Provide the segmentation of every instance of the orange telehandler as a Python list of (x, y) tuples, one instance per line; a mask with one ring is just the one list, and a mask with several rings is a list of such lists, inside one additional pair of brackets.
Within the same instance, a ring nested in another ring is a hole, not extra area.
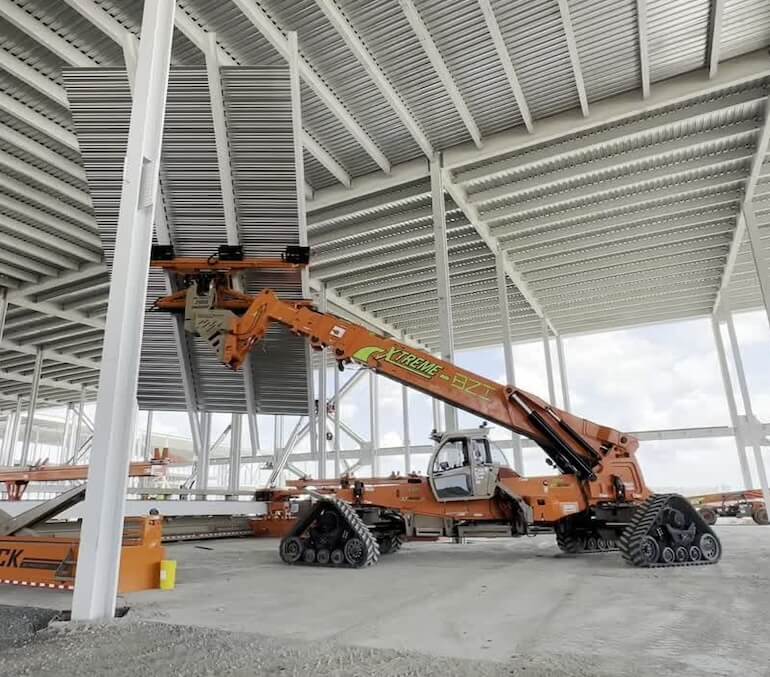
[[(374, 563), (380, 555), (397, 550), (403, 539), (432, 536), (520, 536), (546, 527), (554, 530), (559, 547), (567, 553), (618, 550), (630, 565), (645, 567), (665, 567), (716, 563), (722, 554), (719, 539), (686, 499), (676, 494), (652, 494), (646, 485), (636, 460), (637, 438), (568, 413), (519, 388), (501, 385), (396, 340), (376, 334), (359, 325), (313, 308), (311, 302), (284, 302), (268, 289), (253, 297), (236, 290), (233, 277), (250, 268), (295, 268), (308, 262), (295, 251), (281, 260), (174, 259), (168, 251), (164, 259), (151, 262), (177, 276), (180, 290), (155, 302), (153, 310), (184, 314), (185, 330), (206, 340), (224, 365), (237, 371), (272, 323), (279, 323), (297, 335), (307, 337), (313, 349), (329, 348), (341, 369), (351, 361), (535, 441), (548, 456), (548, 462), (560, 475), (524, 478), (511, 469), (485, 429), (446, 432), (440, 435), (426, 476), (415, 475), (389, 480), (320, 482), (305, 491), (316, 499), (279, 546), (284, 562), (315, 565), (360, 567)], [(301, 489), (269, 489), (260, 496), (275, 503), (297, 495)]]

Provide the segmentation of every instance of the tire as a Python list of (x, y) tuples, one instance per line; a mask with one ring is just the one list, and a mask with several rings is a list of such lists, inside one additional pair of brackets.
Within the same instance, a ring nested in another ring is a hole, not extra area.
[(316, 562), (320, 565), (327, 565), (330, 560), (330, 550), (323, 548), (316, 551)]
[(756, 524), (763, 525), (768, 525), (768, 512), (765, 507), (755, 509), (752, 513), (752, 518)]
[(569, 531), (562, 530), (557, 528), (556, 533), (556, 542), (559, 548), (564, 552), (568, 554), (578, 554), (583, 552), (583, 544), (574, 534)]
[(340, 549), (335, 549), (331, 551), (330, 557), (331, 563), (336, 566), (342, 565), (345, 560), (344, 552)]
[(714, 509), (706, 506), (699, 509), (698, 511), (701, 517), (707, 525), (712, 526), (716, 524), (718, 515)]
[(280, 556), (283, 561), (288, 564), (293, 564), (297, 562), (302, 558), (304, 547), (302, 541), (297, 537), (287, 537), (282, 540), (280, 546)]

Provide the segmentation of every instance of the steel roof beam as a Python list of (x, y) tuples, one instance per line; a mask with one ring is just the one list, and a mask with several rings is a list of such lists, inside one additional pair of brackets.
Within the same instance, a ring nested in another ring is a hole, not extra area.
[(646, 99), (650, 96), (650, 75), (649, 52), (648, 26), (647, 19), (647, 0), (637, 0), (636, 4), (637, 10), (637, 20), (639, 47), (640, 74), (642, 85), (643, 98)]
[[(611, 243), (598, 249), (591, 247), (562, 255), (517, 262), (519, 269), (525, 273), (540, 271), (555, 267), (559, 268), (588, 261), (599, 261), (617, 255), (625, 255), (660, 247), (664, 247), (703, 238), (724, 236), (730, 233), (732, 227), (727, 223), (724, 222), (678, 231), (660, 233), (635, 239), (631, 238), (622, 241)], [(597, 262), (597, 266), (603, 265)]]
[[(339, 121), (348, 132), (380, 168), (384, 173), (389, 173), (391, 168), (390, 162), (367, 133), (353, 117), (313, 67), (300, 54), (299, 69), (301, 78)], [(273, 47), (285, 60), (289, 60), (289, 48), (288, 41), (282, 30), (276, 26), (271, 17), (256, 3), (245, 0), (233, 0), (234, 3), (247, 18), (262, 34)]]
[(511, 57), (495, 16), (489, 0), (478, 0), (488, 30), (499, 60), (502, 66), (509, 85), (513, 93), (524, 123), (529, 132), (533, 132), (533, 120), (524, 94), (519, 82)]
[(753, 150), (745, 146), (710, 156), (697, 157), (681, 164), (675, 163), (651, 167), (632, 174), (625, 175), (615, 178), (606, 185), (602, 183), (587, 183), (556, 192), (549, 192), (518, 200), (513, 204), (490, 205), (479, 209), (483, 217), (490, 220), (501, 220), (541, 209), (558, 212), (569, 208), (570, 204), (575, 202), (612, 200), (624, 194), (643, 192), (661, 187), (662, 183), (677, 185), (699, 180), (703, 175), (716, 174), (738, 170), (744, 163), (747, 167), (753, 155)]
[(731, 278), (746, 232), (746, 226), (744, 213), (747, 205), (751, 205), (759, 179), (762, 174), (767, 157), (770, 141), (770, 97), (766, 100), (764, 118), (761, 131), (758, 137), (752, 159), (751, 166), (744, 190), (742, 202), (739, 210), (735, 229), (726, 262), (721, 284), (714, 301), (713, 311), (717, 312), (720, 303), (730, 283)]
[(711, 154), (733, 147), (754, 145), (760, 127), (752, 118), (729, 124), (697, 131), (684, 136), (672, 129), (669, 138), (656, 139), (649, 143), (618, 152), (596, 147), (590, 157), (582, 157), (576, 162), (566, 163), (562, 166), (551, 164), (544, 167), (542, 171), (520, 178), (509, 176), (506, 183), (479, 190), (468, 189), (472, 202), (479, 203), (516, 196), (524, 198), (529, 191), (541, 192), (549, 185), (556, 193), (562, 184), (573, 184), (577, 180), (595, 179), (596, 183), (608, 181), (609, 173), (637, 172), (653, 163), (664, 164), (668, 161), (682, 163), (685, 153), (694, 156), (699, 153)]
[(432, 37), (420, 14), (412, 0), (399, 0), (399, 4), (407, 19), (412, 29), (418, 38), (436, 73), (439, 77), (446, 91), (475, 145), (480, 148), (482, 147), (481, 133), (470, 111)]
[(53, 303), (32, 301), (25, 295), (23, 287), (21, 290), (13, 292), (7, 296), (10, 304), (45, 315), (62, 319), (72, 323), (84, 325), (98, 329), (103, 330), (105, 325), (103, 320), (97, 318), (93, 318), (76, 311), (62, 309)]
[[(311, 271), (313, 277), (325, 281), (343, 277), (349, 274), (375, 266), (380, 266), (403, 261), (406, 257), (415, 258), (420, 255), (434, 254), (435, 248), (432, 242), (411, 247), (406, 251), (402, 249), (394, 251), (388, 251), (363, 258), (353, 256), (348, 260), (338, 263), (333, 263), (322, 266), (312, 266)], [(477, 235), (472, 232), (453, 237), (449, 241), (450, 251), (478, 241)]]
[[(592, 103), (590, 118), (584, 118), (572, 110), (538, 121), (536, 132), (530, 133), (520, 127), (514, 128), (484, 137), (484, 148), (480, 150), (473, 143), (459, 144), (444, 151), (445, 166), (455, 171), (472, 164), (494, 162), (502, 156), (542, 147), (543, 158), (549, 158), (573, 146), (579, 147), (593, 144), (593, 140), (605, 134), (600, 127), (618, 125), (631, 130), (641, 126), (658, 126), (659, 114), (635, 123), (637, 116), (648, 116), (662, 109), (675, 108), (665, 114), (667, 120), (688, 119), (694, 115), (683, 103), (731, 87), (742, 85), (770, 75), (770, 65), (765, 50), (761, 49), (723, 62), (717, 75), (709, 81), (706, 70), (697, 70), (656, 83), (655, 91), (643, 102), (635, 93), (623, 93)], [(310, 212), (326, 209), (358, 197), (396, 188), (428, 176), (428, 168), (424, 159), (419, 159), (393, 165), (393, 177), (383, 177), (379, 172), (356, 178), (350, 191), (337, 187), (317, 190), (313, 201), (307, 205)], [(697, 105), (701, 111), (724, 108), (723, 102), (717, 100)], [(571, 140), (582, 132), (600, 129), (587, 137)], [(618, 129), (611, 129), (606, 133), (608, 138), (618, 138)], [(745, 94), (730, 95), (736, 100), (745, 100)], [(557, 146), (546, 147), (559, 139), (566, 139)], [(540, 152), (532, 150), (527, 154)]]
[(18, 174), (29, 180), (48, 188), (74, 203), (81, 208), (91, 211), (91, 199), (88, 193), (65, 182), (53, 175), (41, 170), (4, 150), (0, 149), (0, 166)]
[(7, 174), (0, 173), (0, 182), (7, 191), (21, 195), (25, 198), (35, 202), (43, 208), (59, 214), (62, 221), (69, 221), (79, 228), (77, 237), (82, 237), (84, 231), (95, 236), (97, 230), (95, 221), (92, 215), (60, 200), (44, 191), (31, 187)]
[(563, 29), (565, 34), (570, 59), (581, 108), (584, 117), (589, 116), (589, 110), (586, 90), (583, 78), (576, 39), (572, 24), (568, 2), (568, 0), (558, 0), (559, 7)]
[(54, 140), (74, 151), (80, 151), (75, 135), (57, 123), (18, 101), (4, 92), (0, 92), (0, 109)]
[[(624, 193), (618, 196), (604, 194), (602, 199), (588, 200), (590, 196), (561, 205), (559, 211), (549, 211), (531, 209), (525, 212), (514, 212), (515, 207), (510, 207), (510, 214), (500, 218), (500, 224), (491, 224), (492, 232), (503, 235), (537, 229), (543, 227), (554, 227), (558, 224), (567, 221), (572, 222), (603, 218), (610, 211), (619, 213), (641, 210), (651, 206), (655, 208), (665, 201), (687, 200), (693, 198), (699, 198), (709, 191), (734, 194), (742, 187), (747, 173), (743, 169), (731, 170), (723, 168), (712, 176), (697, 179), (691, 178), (683, 183), (676, 183), (666, 186), (660, 186), (658, 182), (652, 181), (649, 185), (641, 186), (644, 190)], [(718, 198), (727, 202), (736, 198)]]
[[(81, 358), (74, 355), (64, 353), (48, 348), (44, 348), (44, 360), (51, 361), (76, 366), (87, 369), (99, 371), (100, 367), (100, 363), (95, 361)], [(0, 341), (0, 348), (13, 352), (21, 353), (27, 355), (36, 355), (36, 349), (33, 345), (21, 344), (4, 337)]]
[(86, 67), (94, 65), (93, 61), (72, 44), (10, 0), (0, 0), (0, 15), (35, 41), (42, 45), (65, 62), (80, 67)]
[(5, 125), (0, 125), (0, 140), (4, 141), (9, 144), (66, 174), (81, 184), (87, 185), (87, 177), (81, 166), (51, 149)]
[(94, 264), (81, 267), (79, 270), (63, 274), (55, 279), (43, 281), (39, 283), (25, 286), (22, 291), (24, 295), (29, 297), (56, 289), (61, 288), (68, 290), (72, 285), (100, 274), (107, 274), (106, 267), (102, 264)]
[(17, 78), (30, 87), (36, 90), (51, 99), (57, 104), (63, 108), (68, 109), (68, 100), (65, 92), (63, 88), (55, 83), (39, 71), (31, 67), (20, 59), (4, 49), (0, 49), (0, 68)]
[[(430, 142), (400, 96), (395, 89), (347, 18), (334, 0), (316, 0), (316, 4), (328, 21), (339, 35), (348, 48), (364, 68), (372, 81), (425, 155), (430, 158), (434, 155), (434, 150)], [(235, 0), (236, 4), (241, 4), (245, 0)]]
[[(44, 387), (81, 392), (81, 385), (66, 381), (49, 378), (44, 378), (40, 377), (40, 385)], [(0, 380), (8, 380), (20, 383), (32, 384), (33, 380), (32, 376), (11, 372), (4, 370), (0, 370)], [(87, 390), (86, 392), (93, 395), (97, 391), (93, 390)]]

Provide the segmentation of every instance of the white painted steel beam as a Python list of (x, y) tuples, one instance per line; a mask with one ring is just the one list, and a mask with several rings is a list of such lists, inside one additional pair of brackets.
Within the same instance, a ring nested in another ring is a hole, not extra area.
[(726, 398), (733, 428), (733, 432), (745, 489), (752, 489), (752, 479), (745, 447), (746, 441), (743, 434), (743, 429), (738, 414), (734, 388), (731, 378), (719, 319), (717, 315), (712, 315), (712, 327), (720, 368)]
[(32, 430), (34, 425), (35, 412), (38, 404), (38, 397), (44, 357), (42, 348), (38, 347), (36, 351), (36, 356), (28, 403), (28, 408), (22, 440), (21, 458), (20, 463), (23, 467), (28, 464)]
[[(444, 177), (440, 153), (431, 159), (431, 198), (433, 221), (433, 246), (435, 250), (435, 258), (437, 285), (437, 304), (440, 333), (440, 354), (442, 359), (454, 363), (454, 346), (453, 333), (454, 327), (451, 289), (449, 279), (449, 267), (445, 202)], [(449, 404), (444, 403), (445, 431), (453, 431), (458, 429), (457, 409)]]
[(50, 98), (56, 103), (64, 108), (68, 108), (68, 100), (64, 88), (54, 82), (37, 70), (33, 68), (17, 57), (4, 49), (0, 49), (0, 67), (32, 88)]
[(439, 77), (448, 95), (457, 111), (474, 143), (478, 148), (482, 147), (481, 133), (453, 77), (420, 14), (412, 0), (399, 0), (399, 4), (407, 19), (412, 29), (418, 38), (434, 70)]
[[(516, 382), (512, 338), (510, 322), (510, 312), (508, 300), (508, 293), (507, 278), (505, 268), (505, 254), (497, 251), (496, 258), (496, 283), (498, 295), (498, 303), (500, 316), (499, 320), (502, 332), (502, 343), (506, 376), (506, 386), (516, 387)], [(512, 432), (513, 464), (514, 470), (523, 475), (524, 467), (520, 436)]]
[(94, 446), (101, 453), (93, 455), (89, 469), (89, 490), (87, 494), (71, 615), (76, 621), (112, 618), (115, 608), (128, 466), (134, 434), (134, 419), (125, 415), (135, 405), (154, 210), (156, 201), (175, 7), (174, 0), (158, 0), (145, 4), (125, 164), (104, 347), (95, 421)]
[(241, 449), (242, 427), (241, 429), (242, 418), (240, 414), (233, 414), (231, 420), (229, 467), (228, 478), (228, 488), (227, 495), (232, 495), (240, 489)]
[(83, 184), (87, 183), (85, 172), (79, 165), (55, 151), (5, 125), (0, 125), (0, 140), (1, 140), (42, 161), (54, 168), (70, 176), (74, 179)]
[[(353, 117), (336, 95), (304, 57), (300, 56), (297, 65), (301, 78), (330, 111), (383, 172), (388, 173), (391, 167), (390, 162), (367, 133)], [(288, 61), (290, 57), (291, 49), (288, 39), (268, 14), (256, 3), (249, 0), (233, 0), (233, 2), (281, 56)]]
[(743, 218), (749, 238), (751, 252), (759, 282), (759, 286), (761, 295), (768, 321), (770, 324), (770, 260), (767, 255), (765, 247), (763, 244), (753, 207), (750, 203), (746, 203), (743, 209)]
[(71, 150), (78, 151), (79, 147), (76, 136), (57, 123), (39, 113), (5, 93), (0, 92), (0, 110), (22, 121), (29, 126), (57, 141)]
[(556, 406), (556, 400), (555, 383), (552, 360), (549, 329), (546, 323), (542, 322), (542, 341), (544, 353), (546, 372), (548, 385), (549, 403)]
[(717, 74), (720, 58), (720, 47), (724, 6), (724, 0), (711, 0), (711, 12), (709, 32), (708, 49), (709, 78), (713, 78)]
[(559, 7), (563, 28), (565, 35), (577, 91), (579, 97), (581, 109), (584, 117), (589, 116), (589, 110), (586, 90), (583, 77), (575, 34), (573, 29), (569, 7), (568, 0), (558, 0)]
[[(356, 58), (366, 71), (369, 77), (425, 155), (432, 158), (434, 152), (431, 143), (406, 105), (385, 74), (379, 66), (353, 26), (337, 4), (336, 0), (316, 0), (317, 6)], [(237, 5), (244, 0), (235, 0)]]
[[(725, 316), (734, 364), (745, 415), (747, 423), (756, 420), (753, 410), (739, 345), (730, 309), (726, 309)], [(770, 490), (761, 447), (761, 443), (754, 431), (748, 425), (745, 429), (746, 442), (751, 445), (754, 455), (755, 465), (765, 506), (770, 506)]]
[(478, 0), (483, 15), (494, 46), (509, 85), (512, 91), (524, 123), (529, 132), (533, 132), (533, 120), (525, 96), (521, 87), (508, 49), (491, 6), (490, 0)]
[(739, 209), (737, 221), (729, 251), (726, 260), (720, 288), (715, 298), (713, 309), (717, 311), (719, 305), (729, 286), (732, 275), (746, 232), (746, 207), (751, 205), (755, 192), (770, 145), (770, 96), (765, 103), (765, 112), (760, 134), (758, 136), (749, 174), (744, 187), (741, 205)]
[(647, 0), (636, 0), (639, 49), (640, 71), (642, 86), (643, 98), (646, 99), (650, 96), (650, 74), (649, 51), (648, 23), (647, 20)]
[(369, 372), (369, 395), (370, 417), (370, 440), (372, 459), (372, 476), (379, 477), (380, 473), (380, 464), (378, 456), (376, 452), (379, 447), (380, 437), (379, 406), (378, 374), (373, 370)]
[(566, 359), (562, 337), (558, 333), (555, 337), (559, 367), (560, 378), (563, 408), (567, 411), (571, 411), (571, 407), (567, 372)]

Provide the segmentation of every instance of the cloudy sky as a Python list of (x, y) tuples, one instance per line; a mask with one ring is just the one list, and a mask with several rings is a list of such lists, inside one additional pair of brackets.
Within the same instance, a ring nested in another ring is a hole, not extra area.
[[(626, 431), (726, 425), (730, 423), (709, 320), (698, 320), (566, 338), (565, 347), (572, 412), (604, 424)], [(648, 484), (658, 491), (670, 489), (691, 492), (740, 487), (740, 472), (733, 438), (643, 442), (638, 453)], [(770, 421), (770, 332), (765, 314), (757, 312), (734, 316), (755, 413), (762, 421)], [(542, 342), (514, 346), (514, 359), (518, 386), (547, 398), (548, 393)], [(401, 386), (381, 377), (379, 384), (379, 403), (381, 446), (398, 446), (402, 441)], [(506, 379), (501, 347), (459, 352), (455, 358), (460, 366), (503, 383)], [(359, 382), (342, 402), (342, 419), (365, 439), (369, 437), (368, 376)], [(433, 420), (430, 399), (414, 391), (410, 395), (410, 427), (412, 444), (427, 444)], [(155, 413), (154, 430), (160, 434), (189, 435), (186, 414)], [(525, 450), (526, 474), (548, 473), (543, 453), (533, 447)], [(260, 417), (261, 447), (272, 448), (273, 417)], [(403, 470), (403, 461), (398, 457), (382, 457), (381, 471)], [(214, 437), (228, 424), (229, 416), (215, 415)], [(479, 421), (461, 411), (460, 422), (463, 427), (477, 426)], [(424, 471), (428, 456), (414, 456), (413, 468)], [(248, 476), (255, 483), (267, 479), (265, 472)], [(288, 416), (284, 424), (286, 437), (295, 423)], [(343, 438), (343, 448), (355, 448), (349, 438)], [(504, 429), (492, 433), (497, 438), (508, 438)], [(309, 448), (306, 439), (296, 447), (300, 452)], [(244, 427), (243, 449), (248, 449), (248, 435)], [(770, 463), (770, 450), (765, 449), (765, 463)], [(224, 447), (215, 455), (224, 455), (228, 451)], [(352, 367), (342, 378), (353, 374)]]

